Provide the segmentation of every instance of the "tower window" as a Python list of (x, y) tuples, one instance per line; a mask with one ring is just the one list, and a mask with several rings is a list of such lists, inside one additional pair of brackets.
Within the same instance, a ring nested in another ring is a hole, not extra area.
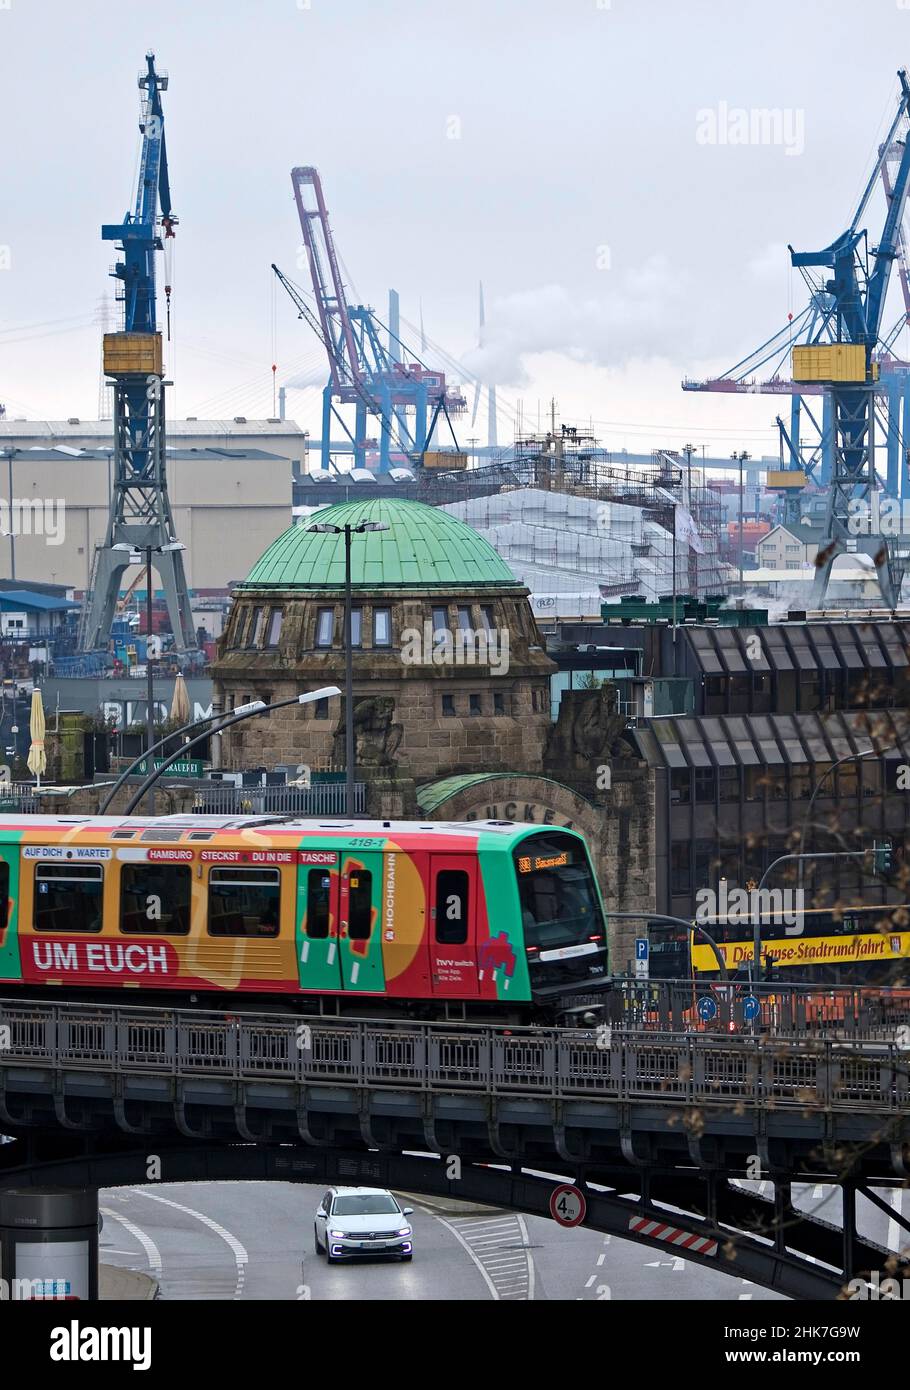
[(331, 647), (334, 637), (334, 609), (324, 608), (318, 611), (317, 622), (316, 645), (324, 648)]
[(256, 607), (253, 612), (252, 620), (249, 625), (247, 637), (247, 647), (253, 647), (258, 646), (261, 640), (262, 622), (264, 611), (263, 607)]
[(277, 646), (280, 637), (283, 621), (283, 609), (272, 609), (270, 619), (267, 646), (272, 648)]

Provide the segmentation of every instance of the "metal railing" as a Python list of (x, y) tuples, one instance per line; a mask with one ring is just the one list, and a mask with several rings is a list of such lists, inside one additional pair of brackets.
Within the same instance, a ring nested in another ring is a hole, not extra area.
[[(231, 784), (201, 787), (196, 790), (192, 810), (197, 813), (210, 814), (281, 814), (305, 816), (342, 816), (346, 813), (344, 782), (315, 784), (309, 788), (285, 786), (249, 786), (237, 787)], [(355, 783), (355, 814), (362, 815), (366, 809), (366, 784)]]
[(597, 1002), (606, 1003), (606, 1020), (621, 1029), (639, 1032), (768, 1035), (784, 1038), (808, 1036), (856, 1041), (893, 1041), (910, 1046), (910, 989), (778, 982), (750, 985), (746, 983), (625, 979), (614, 981), (612, 990)]
[(0, 781), (0, 814), (13, 812), (18, 813), (34, 813), (40, 809), (40, 800), (36, 795), (36, 784), (32, 782), (10, 782)]
[(860, 1048), (823, 1039), (781, 1044), (773, 1040), (656, 1034), (643, 1037), (612, 1030), (611, 1035), (578, 1029), (510, 1029), (488, 1025), (417, 1024), (330, 1020), (303, 1022), (296, 1017), (52, 1004), (27, 1000), (0, 1003), (0, 1066), (191, 1077), (381, 1088), (566, 1098), (577, 1097), (704, 1106), (742, 1102), (754, 1105), (896, 1113), (910, 1105), (910, 1053), (891, 1043)]

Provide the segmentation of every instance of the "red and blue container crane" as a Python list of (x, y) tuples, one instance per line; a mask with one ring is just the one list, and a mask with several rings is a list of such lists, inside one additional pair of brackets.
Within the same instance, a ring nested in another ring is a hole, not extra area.
[[(272, 267), (299, 311), (324, 343), (329, 361), (329, 379), (322, 393), (321, 467), (330, 469), (332, 449), (330, 438), (333, 421), (340, 425), (350, 442), (356, 469), (375, 464), (380, 474), (397, 465), (413, 465), (426, 451), (440, 411), (448, 417), (466, 412), (467, 403), (459, 388), (448, 387), (444, 373), (425, 364), (401, 342), (396, 324), (384, 325), (370, 307), (349, 305), (333, 239), (319, 173), (312, 165), (293, 168), (291, 178), (309, 268), (315, 312), (307, 303), (300, 288)], [(337, 406), (353, 406), (355, 413), (352, 431)], [(378, 422), (378, 457), (375, 440), (369, 437), (370, 420)]]

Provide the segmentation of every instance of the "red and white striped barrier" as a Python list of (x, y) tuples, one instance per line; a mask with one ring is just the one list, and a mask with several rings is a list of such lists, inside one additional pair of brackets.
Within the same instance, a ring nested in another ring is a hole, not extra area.
[(643, 1236), (666, 1242), (673, 1246), (706, 1256), (716, 1256), (718, 1248), (717, 1240), (706, 1238), (659, 1221), (644, 1217), (631, 1217), (629, 1221), (629, 1230)]

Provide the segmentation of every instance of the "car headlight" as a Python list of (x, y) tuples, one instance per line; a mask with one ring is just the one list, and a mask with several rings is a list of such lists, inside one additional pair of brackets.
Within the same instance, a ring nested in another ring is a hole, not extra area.
[(330, 1237), (334, 1239), (341, 1239), (345, 1238), (347, 1233), (343, 1231), (339, 1230), (331, 1230), (329, 1233)]
[(396, 1233), (400, 1236), (407, 1236), (411, 1234), (411, 1229), (408, 1225), (404, 1227), (399, 1229)]

